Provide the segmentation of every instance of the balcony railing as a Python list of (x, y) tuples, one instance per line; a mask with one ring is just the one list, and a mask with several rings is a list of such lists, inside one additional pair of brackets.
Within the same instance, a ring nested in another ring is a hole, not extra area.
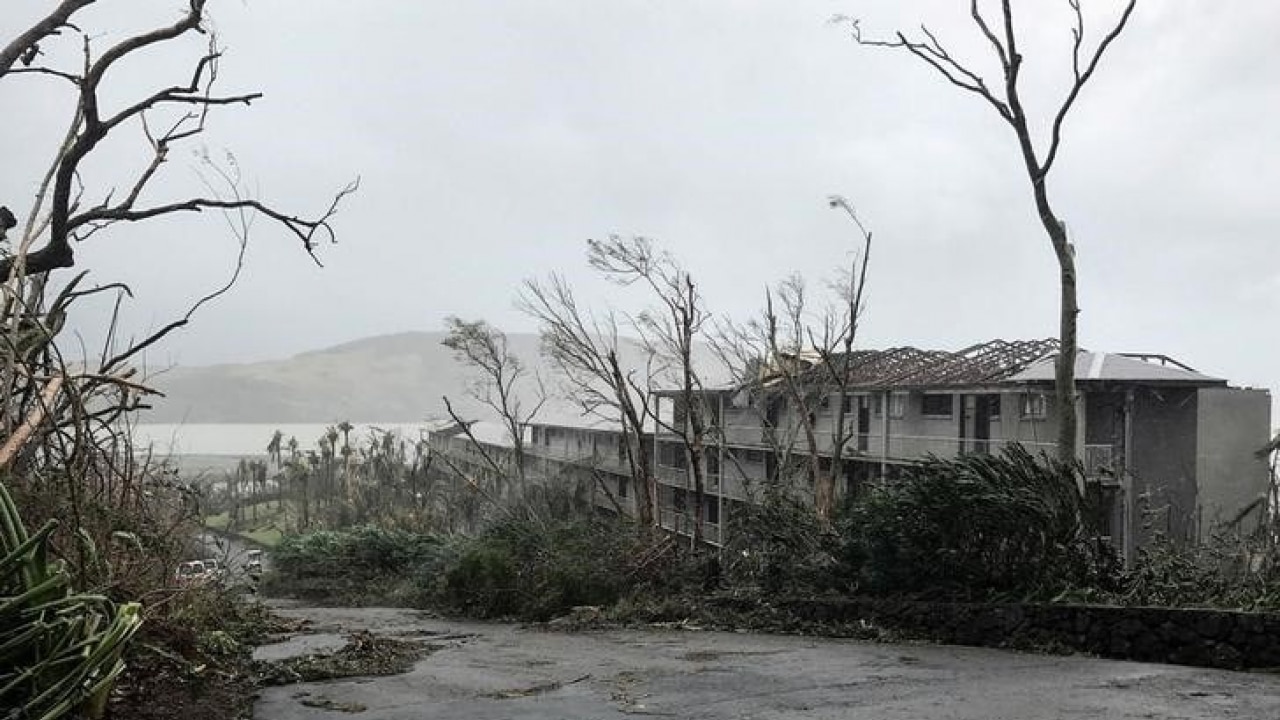
[[(655, 477), (663, 484), (685, 488), (692, 487), (692, 482), (686, 469), (659, 464), (655, 468)], [(707, 490), (715, 490), (719, 488), (720, 480), (720, 475), (716, 473), (704, 472), (704, 481)]]
[(615, 453), (595, 453), (586, 450), (580, 451), (568, 451), (563, 449), (541, 445), (531, 445), (526, 447), (525, 451), (528, 456), (574, 465), (580, 467), (604, 470), (624, 474), (630, 474), (631, 470), (625, 459), (618, 459)]
[(1119, 475), (1121, 469), (1117, 466), (1121, 458), (1121, 454), (1116, 447), (1110, 444), (1086, 444), (1085, 449), (1085, 454), (1082, 462), (1087, 475), (1094, 476), (1105, 474)]
[[(1019, 444), (1034, 454), (1044, 452), (1053, 454), (1057, 443), (1047, 441), (992, 438), (988, 439), (890, 434), (885, 448), (885, 438), (877, 433), (850, 433), (844, 448), (845, 456), (873, 460), (882, 458), (894, 462), (908, 462), (921, 460), (930, 456), (949, 459), (968, 454), (996, 454), (1014, 444)], [(1110, 444), (1086, 444), (1080, 460), (1088, 474), (1095, 475), (1107, 471), (1114, 471), (1121, 452)], [(771, 443), (759, 442), (764, 432), (760, 427), (739, 426), (724, 428), (724, 436), (727, 444), (738, 447), (774, 449)], [(830, 452), (830, 431), (822, 428), (818, 434), (820, 451)], [(791, 442), (792, 452), (804, 453), (806, 446), (802, 436), (795, 436)], [(671, 476), (670, 484), (683, 483), (682, 477)], [(738, 463), (745, 459), (738, 454)]]
[[(694, 520), (685, 513), (676, 511), (672, 509), (662, 509), (659, 513), (660, 525), (665, 529), (687, 537), (692, 537), (694, 529)], [(716, 545), (721, 544), (721, 525), (703, 521), (702, 530), (702, 539), (706, 542)]]

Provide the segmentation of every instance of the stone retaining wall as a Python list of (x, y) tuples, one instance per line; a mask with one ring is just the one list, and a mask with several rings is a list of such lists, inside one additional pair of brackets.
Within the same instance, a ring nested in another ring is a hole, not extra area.
[(778, 603), (779, 609), (810, 622), (847, 624), (862, 621), (912, 637), (948, 644), (1035, 649), (1058, 649), (1092, 654), (1109, 658), (1235, 669), (1280, 669), (1280, 614), (1191, 609), (1043, 604), (1003, 604), (949, 603), (872, 599), (841, 600), (789, 600)]

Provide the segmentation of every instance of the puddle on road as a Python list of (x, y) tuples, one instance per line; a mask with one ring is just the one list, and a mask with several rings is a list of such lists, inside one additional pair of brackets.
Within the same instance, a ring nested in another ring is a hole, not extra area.
[(275, 662), (316, 654), (328, 654), (336, 652), (346, 646), (348, 641), (343, 635), (337, 634), (322, 633), (297, 636), (285, 641), (257, 647), (253, 653), (253, 660)]

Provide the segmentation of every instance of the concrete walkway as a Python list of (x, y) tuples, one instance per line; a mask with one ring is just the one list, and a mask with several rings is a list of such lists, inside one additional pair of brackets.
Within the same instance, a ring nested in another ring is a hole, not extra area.
[(668, 630), (555, 633), (504, 625), (457, 623), (426, 619), (410, 610), (283, 607), (282, 614), (311, 619), (320, 634), (362, 629), (389, 635), (446, 634), (455, 637), (405, 675), (268, 688), (254, 709), (257, 720), (357, 717), (362, 720), (485, 719), (604, 720), (637, 716), (736, 720), (833, 719), (1024, 720), (1088, 718), (1148, 718), (1277, 720), (1280, 716), (1280, 676), (1064, 657), (1035, 656), (994, 650), (926, 645), (884, 645), (832, 639)]

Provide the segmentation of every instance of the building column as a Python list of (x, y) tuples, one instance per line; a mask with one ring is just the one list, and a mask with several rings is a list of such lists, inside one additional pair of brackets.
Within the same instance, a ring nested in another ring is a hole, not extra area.
[(888, 455), (890, 450), (890, 418), (891, 412), (890, 405), (891, 391), (884, 391), (882, 395), (882, 441), (880, 474), (882, 482), (887, 478)]
[(1126, 390), (1124, 409), (1124, 443), (1122, 458), (1120, 484), (1122, 496), (1121, 551), (1126, 569), (1132, 566), (1136, 550), (1136, 541), (1133, 530), (1135, 515), (1135, 501), (1133, 489), (1132, 460), (1134, 433), (1134, 420), (1135, 390), (1131, 387)]
[(1078, 385), (1075, 396), (1076, 414), (1077, 423), (1076, 444), (1075, 454), (1078, 460), (1084, 463), (1085, 457), (1085, 439), (1087, 435), (1088, 420), (1087, 415), (1087, 405), (1084, 393), (1079, 391)]

